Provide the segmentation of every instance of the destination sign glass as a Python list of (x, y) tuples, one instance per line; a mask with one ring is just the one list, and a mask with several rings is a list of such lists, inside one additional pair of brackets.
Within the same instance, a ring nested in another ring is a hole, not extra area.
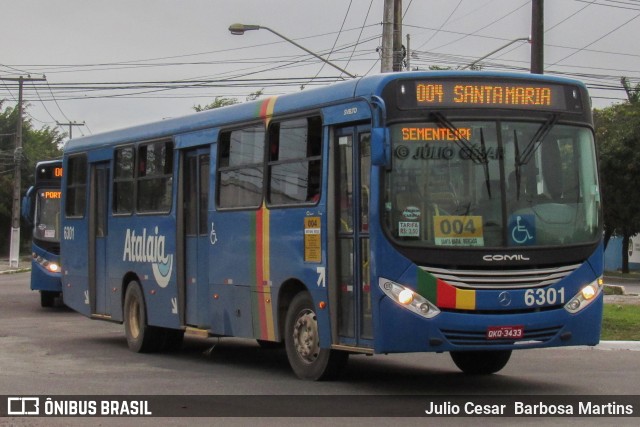
[(38, 167), (38, 174), (37, 178), (41, 180), (52, 180), (61, 179), (63, 175), (63, 169), (61, 166), (47, 165), (42, 165)]
[(526, 110), (579, 111), (582, 107), (580, 92), (577, 87), (538, 82), (476, 80), (460, 80), (424, 79), (416, 81), (404, 82), (399, 85), (399, 104), (401, 108), (421, 108), (425, 107), (442, 108), (497, 108)]
[(43, 191), (41, 194), (42, 197), (46, 199), (61, 199), (61, 191)]

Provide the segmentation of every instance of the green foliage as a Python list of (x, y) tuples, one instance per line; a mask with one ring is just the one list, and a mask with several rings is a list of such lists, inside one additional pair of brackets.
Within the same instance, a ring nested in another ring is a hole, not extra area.
[[(212, 103), (204, 105), (197, 105), (193, 107), (196, 112), (199, 112), (237, 104), (241, 101), (235, 98), (217, 96)], [(265, 89), (261, 89), (251, 93), (245, 98), (247, 102), (256, 100), (263, 95)]]
[[(598, 110), (594, 110), (594, 118), (599, 152), (605, 228), (608, 235), (615, 234), (622, 236), (624, 249), (630, 237), (640, 232), (640, 194), (637, 190), (637, 184), (640, 179), (640, 103), (627, 102)], [(627, 251), (623, 250), (623, 272), (628, 272), (628, 256)]]
[(227, 106), (232, 105), (239, 103), (239, 101), (235, 98), (223, 97), (217, 96), (212, 103), (204, 105), (197, 105), (193, 107), (196, 112), (199, 112), (207, 110), (214, 109)]
[[(17, 108), (8, 107), (3, 110), (2, 102), (0, 102), (0, 255), (8, 254), (11, 224), (13, 197), (15, 142), (15, 135), (18, 118)], [(61, 146), (63, 136), (55, 129), (47, 127), (35, 130), (29, 121), (24, 121), (22, 129), (21, 184), (21, 196), (33, 184), (35, 165), (38, 161), (56, 159), (62, 156)], [(23, 246), (30, 238), (30, 234), (25, 227), (21, 227), (21, 238)]]
[(638, 84), (633, 88), (626, 77), (621, 77), (621, 83), (626, 92), (629, 103), (634, 104), (640, 103), (640, 84)]
[(604, 307), (601, 340), (622, 340), (626, 341), (630, 340), (635, 341), (640, 341), (640, 328), (637, 327), (640, 325), (640, 305), (634, 305), (605, 304)]

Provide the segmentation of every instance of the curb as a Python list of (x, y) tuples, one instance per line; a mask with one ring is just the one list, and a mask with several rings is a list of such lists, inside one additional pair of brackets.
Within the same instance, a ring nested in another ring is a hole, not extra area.
[(597, 350), (610, 351), (623, 350), (636, 351), (640, 351), (640, 341), (601, 341), (598, 345), (593, 348)]
[(27, 267), (24, 268), (12, 269), (0, 271), (0, 275), (9, 274), (14, 274), (32, 271), (30, 267), (26, 268)]

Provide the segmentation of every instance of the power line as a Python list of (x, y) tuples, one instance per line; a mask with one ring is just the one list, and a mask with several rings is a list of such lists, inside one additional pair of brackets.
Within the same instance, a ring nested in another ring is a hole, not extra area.
[(584, 50), (588, 47), (594, 44), (615, 32), (629, 23), (640, 17), (640, 13), (634, 16), (628, 20), (611, 30), (602, 36), (593, 41), (582, 48), (581, 48), (561, 59), (549, 65), (555, 65), (567, 59)]
[(634, 10), (639, 11), (640, 7), (624, 7), (627, 6), (640, 6), (639, 2), (630, 2), (610, 0), (603, 0), (614, 4), (607, 4), (599, 3), (595, 0), (590, 1), (584, 0), (575, 0), (579, 2), (594, 4), (600, 6), (615, 8), (619, 9)]

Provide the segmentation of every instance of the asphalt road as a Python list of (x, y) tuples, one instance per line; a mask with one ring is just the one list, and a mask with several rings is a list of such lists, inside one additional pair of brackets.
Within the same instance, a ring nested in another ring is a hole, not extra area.
[[(458, 371), (447, 354), (407, 354), (351, 357), (347, 371), (340, 380), (329, 382), (307, 382), (296, 379), (290, 370), (283, 350), (261, 350), (253, 340), (187, 338), (181, 351), (170, 354), (136, 354), (128, 351), (122, 325), (87, 319), (63, 306), (47, 309), (40, 308), (38, 294), (29, 290), (29, 273), (0, 275), (0, 396), (63, 395), (99, 396), (108, 395), (208, 395), (237, 396), (235, 404), (246, 408), (249, 415), (255, 396), (282, 396), (282, 401), (297, 405), (301, 396), (338, 396), (345, 405), (361, 396), (393, 396), (397, 405), (403, 405), (403, 396), (427, 395), (444, 396), (476, 396), (550, 395), (573, 396), (580, 395), (627, 396), (640, 394), (640, 346), (636, 343), (604, 343), (594, 348), (585, 347), (520, 351), (514, 353), (507, 367), (498, 374), (486, 377), (465, 376)], [(298, 425), (303, 421), (311, 425), (389, 425), (389, 418), (323, 418), (332, 413), (330, 409), (319, 417), (306, 420), (295, 418), (150, 418), (140, 419), (118, 418), (0, 418), (0, 425)], [(438, 418), (438, 425), (513, 425), (514, 418)], [(637, 425), (638, 418), (570, 418), (561, 419), (563, 425), (599, 425), (614, 423), (620, 425)], [(557, 425), (559, 418), (517, 419), (518, 424)], [(431, 423), (423, 418), (393, 418), (394, 425), (426, 425)], [(636, 408), (640, 413), (640, 399)]]

